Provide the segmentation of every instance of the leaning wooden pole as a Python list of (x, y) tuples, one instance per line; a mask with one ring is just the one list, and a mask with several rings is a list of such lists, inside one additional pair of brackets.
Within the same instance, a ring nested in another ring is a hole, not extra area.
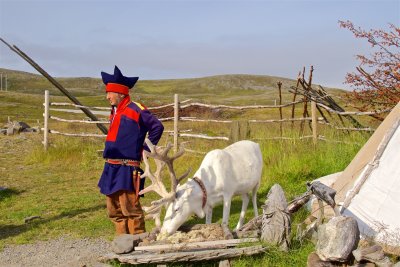
[[(4, 39), (0, 38), (1, 41), (10, 48), (10, 49), (21, 57), (37, 70), (40, 73), (46, 78), (57, 88), (75, 104), (81, 106), (83, 106), (78, 100), (59, 83), (35, 62), (27, 55), (17, 47), (14, 45), (12, 46), (5, 41)], [(82, 107), (78, 107), (93, 121), (98, 121), (98, 119), (89, 109)], [(109, 133), (108, 132), (107, 128), (102, 124), (100, 123), (96, 123), (97, 127), (105, 134)]]
[(44, 102), (45, 110), (43, 115), (44, 117), (44, 138), (43, 142), (44, 148), (46, 151), (48, 148), (48, 134), (49, 130), (48, 126), (49, 112), (49, 91), (47, 90), (45, 90), (45, 104)]

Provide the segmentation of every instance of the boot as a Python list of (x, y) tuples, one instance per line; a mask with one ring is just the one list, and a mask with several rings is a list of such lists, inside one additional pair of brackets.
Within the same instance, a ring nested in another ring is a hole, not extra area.
[(116, 231), (116, 235), (127, 234), (128, 234), (127, 220), (123, 220), (121, 221), (113, 221), (113, 222), (115, 226)]
[(133, 235), (136, 234), (144, 233), (145, 231), (145, 223), (143, 217), (139, 217), (141, 218), (137, 218), (133, 219), (133, 218), (128, 219), (127, 225), (128, 227), (128, 233)]

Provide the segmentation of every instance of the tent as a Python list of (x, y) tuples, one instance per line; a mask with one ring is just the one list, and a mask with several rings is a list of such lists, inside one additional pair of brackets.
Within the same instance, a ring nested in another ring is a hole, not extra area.
[(385, 119), (347, 167), (337, 178), (332, 187), (337, 191), (336, 198), (336, 203), (341, 206), (341, 213), (346, 216), (353, 216), (357, 221), (362, 236), (372, 238), (381, 243), (396, 247), (400, 247), (400, 101)]

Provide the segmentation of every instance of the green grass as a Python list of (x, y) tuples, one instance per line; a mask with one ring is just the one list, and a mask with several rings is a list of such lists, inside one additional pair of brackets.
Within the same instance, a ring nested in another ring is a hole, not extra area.
[[(97, 182), (102, 170), (103, 163), (97, 150), (102, 149), (103, 143), (96, 139), (68, 138), (51, 135), (51, 147), (45, 152), (40, 143), (40, 135), (31, 135), (26, 136), (32, 143), (26, 148), (24, 142), (15, 142), (20, 149), (20, 155), (15, 155), (23, 168), (13, 168), (15, 172), (6, 172), (1, 186), (9, 188), (0, 192), (0, 248), (8, 244), (21, 244), (54, 238), (67, 234), (73, 237), (104, 237), (111, 240), (114, 234), (113, 227), (106, 215), (104, 197), (98, 192)], [(258, 196), (259, 212), (269, 190), (273, 184), (278, 183), (282, 186), (289, 201), (306, 190), (305, 182), (330, 173), (342, 170), (350, 161), (359, 148), (363, 140), (360, 136), (360, 145), (349, 145), (321, 142), (314, 146), (311, 141), (260, 141), (265, 164)], [(297, 266), (305, 264), (307, 256), (313, 249), (313, 245), (307, 242), (300, 246), (297, 241), (293, 240), (291, 252), (287, 254), (271, 248), (264, 256), (247, 257), (234, 261), (235, 266)], [(192, 167), (191, 176), (202, 161), (202, 156), (187, 153), (175, 163), (178, 173), (183, 173), (187, 168)], [(234, 227), (239, 217), (241, 206), (240, 197), (233, 199), (230, 221), (230, 227)], [(228, 143), (221, 141), (216, 143), (200, 141), (190, 143), (199, 150), (209, 150), (215, 147), (224, 147)], [(307, 213), (303, 211), (294, 216), (293, 227), (305, 219)], [(214, 213), (214, 222), (221, 222), (222, 206), (218, 205)], [(142, 201), (144, 206), (158, 196), (150, 192)], [(42, 217), (26, 224), (23, 219), (35, 215)], [(188, 223), (203, 223), (204, 219), (192, 218)], [(246, 215), (246, 220), (252, 219), (253, 211), (250, 207)], [(1, 137), (0, 141), (15, 141), (16, 137)], [(146, 230), (150, 230), (155, 225), (148, 221)], [(167, 141), (164, 137), (161, 144)]]

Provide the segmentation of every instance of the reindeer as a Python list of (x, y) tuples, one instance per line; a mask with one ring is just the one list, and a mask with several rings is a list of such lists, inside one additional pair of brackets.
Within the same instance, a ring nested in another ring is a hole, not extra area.
[[(140, 195), (153, 190), (163, 198), (152, 202), (150, 207), (143, 207), (149, 218), (154, 218), (156, 223), (156, 229), (161, 231), (161, 236), (171, 235), (185, 222), (190, 215), (195, 214), (201, 218), (206, 217), (206, 224), (212, 223), (212, 211), (214, 206), (223, 201), (223, 214), (222, 225), (226, 238), (233, 238), (228, 226), (232, 196), (242, 195), (242, 210), (235, 230), (239, 229), (243, 224), (249, 200), (249, 193), (252, 192), (252, 200), (255, 217), (258, 217), (257, 204), (257, 192), (260, 182), (263, 163), (260, 149), (258, 144), (250, 141), (239, 141), (223, 149), (213, 150), (207, 153), (199, 168), (195, 173), (193, 178), (188, 180), (185, 184), (179, 185), (180, 181), (186, 177), (190, 170), (177, 179), (173, 166), (173, 161), (184, 154), (183, 148), (175, 155), (171, 157), (167, 155), (172, 146), (170, 144), (163, 150), (146, 141), (151, 151), (142, 153), (145, 165), (145, 171), (142, 177), (149, 177), (152, 182), (150, 186), (142, 190)], [(167, 191), (160, 178), (162, 167), (167, 165), (171, 180), (171, 193)], [(153, 175), (150, 171), (148, 157), (155, 159), (157, 170)], [(167, 206), (166, 214), (161, 228), (160, 214), (162, 206)]]

